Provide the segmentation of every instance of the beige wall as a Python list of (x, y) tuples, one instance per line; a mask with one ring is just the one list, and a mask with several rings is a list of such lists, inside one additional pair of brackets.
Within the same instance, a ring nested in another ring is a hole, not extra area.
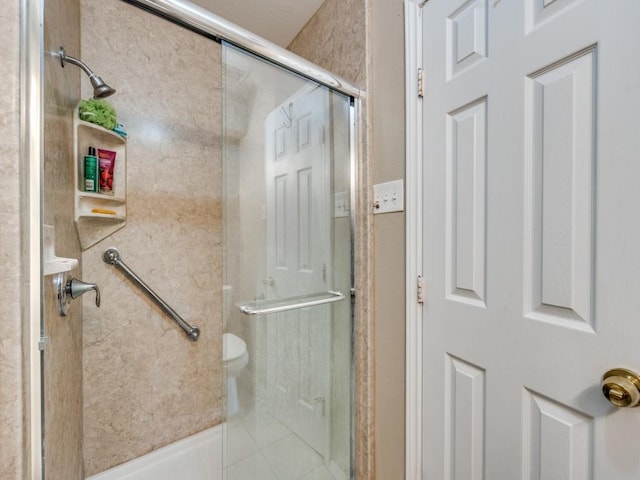
[(26, 397), (23, 388), (23, 378), (21, 308), (21, 292), (22, 288), (20, 230), (21, 225), (20, 208), (20, 127), (19, 104), (20, 84), (19, 76), (20, 58), (19, 36), (20, 16), (20, 1), (14, 0), (4, 2), (0, 14), (0, 28), (3, 40), (3, 47), (0, 51), (0, 63), (2, 67), (0, 78), (0, 192), (0, 292), (0, 408), (0, 478), (9, 480), (23, 478), (27, 467), (22, 448), (26, 437), (23, 421)]
[[(223, 419), (221, 289), (222, 268), (220, 138), (220, 45), (119, 0), (82, 1), (82, 58), (118, 91), (110, 100), (128, 131), (127, 158), (127, 226), (82, 253), (84, 279), (100, 284), (103, 304), (98, 310), (90, 299), (84, 301), (84, 381), (85, 467), (88, 476), (217, 424)], [(119, 248), (124, 261), (187, 321), (202, 328), (199, 342), (190, 342), (179, 328), (115, 268), (102, 262), (102, 251), (111, 246)]]
[[(44, 281), (44, 331), (49, 340), (44, 353), (44, 428), (46, 440), (45, 470), (48, 478), (57, 479), (79, 480), (83, 478), (82, 443), (82, 378), (82, 333), (81, 300), (74, 301), (66, 318), (59, 316), (57, 309), (57, 294), (54, 286), (55, 276), (45, 276)], [(54, 226), (56, 234), (55, 251), (58, 256), (80, 259), (80, 248), (73, 220), (73, 148), (73, 110), (80, 97), (80, 70), (74, 66), (61, 67), (59, 58), (45, 54), (44, 65), (44, 162), (43, 184), (44, 204), (43, 218), (44, 224)], [(45, 51), (56, 51), (62, 45), (71, 56), (78, 56), (80, 52), (80, 9), (79, 0), (46, 0), (45, 5), (44, 28), (44, 41)], [(70, 275), (82, 278), (82, 269), (80, 265)]]
[[(405, 406), (405, 213), (392, 213), (379, 215), (374, 218), (375, 305), (376, 399), (376, 478), (381, 480), (404, 478)], [(404, 86), (404, 29), (402, 0), (370, 0), (372, 7), (370, 31), (371, 65), (369, 86), (372, 130), (371, 140), (373, 184), (405, 178), (404, 122), (405, 107)]]
[[(327, 0), (290, 45), (289, 49), (365, 88), (368, 146), (364, 153), (368, 155), (372, 184), (404, 178), (404, 32), (402, 0)], [(392, 213), (373, 217), (372, 257), (374, 261), (372, 275), (373, 313), (365, 324), (360, 318), (360, 339), (358, 345), (364, 350), (368, 341), (374, 340), (374, 356), (375, 386), (373, 402), (356, 404), (361, 411), (373, 403), (375, 419), (372, 431), (375, 464), (359, 455), (358, 464), (361, 475), (368, 469), (364, 478), (399, 479), (404, 477), (405, 335), (405, 269), (405, 213)], [(358, 438), (359, 451), (367, 451), (368, 445)], [(365, 372), (360, 372), (359, 381), (366, 383)], [(359, 361), (367, 362), (366, 356), (359, 355)], [(366, 221), (358, 226), (367, 228)], [(361, 267), (367, 260), (361, 259)]]

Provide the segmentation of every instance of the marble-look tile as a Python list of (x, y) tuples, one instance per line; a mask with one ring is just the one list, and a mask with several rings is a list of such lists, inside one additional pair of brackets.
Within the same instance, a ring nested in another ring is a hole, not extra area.
[[(72, 480), (81, 480), (85, 477), (83, 473), (82, 383), (82, 348), (81, 305), (80, 301), (74, 303), (66, 317), (59, 317), (57, 309), (56, 294), (53, 275), (44, 278), (45, 318), (45, 331), (49, 341), (44, 352), (44, 418), (46, 438), (45, 451), (45, 469), (50, 478), (62, 478)], [(79, 273), (77, 268), (72, 274)]]
[[(82, 1), (82, 25), (100, 25), (94, 29), (82, 28), (82, 58), (118, 92), (107, 100), (115, 106), (119, 121), (127, 126), (127, 226), (82, 253), (85, 279), (99, 283), (103, 296), (100, 310), (89, 302), (84, 303), (84, 363), (85, 467), (88, 476), (220, 423), (224, 417), (221, 351), (222, 347), (222, 270), (220, 128), (220, 45), (119, 0)], [(116, 269), (103, 263), (101, 256), (105, 249), (114, 246), (120, 250), (123, 261), (185, 319), (201, 328), (201, 338), (191, 343), (177, 325)]]
[[(49, 478), (62, 478), (72, 480), (84, 479), (83, 464), (82, 366), (82, 301), (76, 299), (66, 317), (59, 317), (57, 306), (57, 294), (54, 288), (54, 276), (44, 278), (44, 323), (44, 334), (50, 339), (44, 353), (44, 430), (46, 434), (45, 457), (45, 470)], [(55, 248), (56, 254), (64, 257), (81, 259), (81, 252), (74, 224), (73, 207), (74, 203), (73, 152), (73, 109), (79, 100), (81, 71), (76, 68), (62, 68), (57, 58), (45, 54), (44, 65), (44, 134), (43, 213), (44, 223), (55, 226), (56, 237)], [(70, 54), (78, 54), (80, 49), (80, 9), (79, 0), (49, 0), (45, 3), (44, 24), (44, 40), (45, 50), (53, 52), (62, 44)], [(70, 272), (72, 276), (82, 278), (81, 266)]]
[(357, 141), (360, 154), (357, 159), (357, 176), (359, 180), (359, 189), (356, 197), (355, 212), (355, 276), (356, 294), (354, 347), (355, 353), (355, 377), (356, 381), (354, 405), (355, 417), (355, 467), (357, 479), (370, 480), (376, 479), (374, 442), (375, 434), (375, 420), (374, 407), (375, 389), (374, 314), (373, 303), (374, 282), (372, 278), (373, 226), (369, 205), (372, 203), (370, 198), (371, 170), (368, 159), (372, 156), (368, 140), (371, 135), (366, 101), (362, 101), (357, 121), (358, 136)]
[(289, 435), (291, 432), (288, 428), (269, 414), (265, 413), (254, 413), (247, 415), (243, 418), (243, 422), (247, 430), (257, 445), (261, 448), (268, 445)]
[(292, 434), (276, 442), (263, 449), (262, 452), (279, 480), (297, 480), (302, 476), (312, 471), (322, 464), (323, 460), (321, 456), (295, 434)]
[(224, 466), (230, 466), (256, 452), (257, 447), (246, 428), (241, 424), (240, 424), (226, 430), (226, 434), (224, 438)]
[(26, 394), (22, 381), (23, 374), (21, 308), (21, 282), (20, 207), (20, 118), (19, 114), (20, 24), (20, 2), (6, 2), (0, 13), (0, 29), (3, 39), (3, 47), (0, 51), (0, 63), (2, 67), (0, 78), (0, 192), (0, 273), (0, 288), (2, 292), (0, 305), (0, 393), (0, 479), (22, 478), (28, 468), (23, 463), (23, 443), (26, 437), (23, 420), (28, 420), (28, 413), (23, 410)]
[(324, 464), (316, 469), (300, 478), (300, 480), (337, 480), (330, 472)]
[(365, 0), (326, 0), (305, 26), (292, 41), (287, 48), (297, 54), (363, 88), (366, 80), (366, 17), (365, 13), (366, 5)]
[[(84, 479), (82, 457), (82, 346), (81, 301), (75, 303), (66, 318), (59, 317), (56, 304), (56, 295), (53, 289), (53, 277), (46, 277), (45, 281), (44, 302), (44, 331), (50, 340), (44, 355), (45, 368), (44, 387), (45, 408), (44, 417), (47, 435), (45, 468), (50, 476), (73, 479)], [(73, 181), (71, 161), (72, 154), (72, 119), (73, 109), (79, 98), (80, 73), (70, 69), (63, 70), (56, 59), (46, 56), (45, 60), (44, 107), (44, 182), (43, 186), (45, 223), (56, 226), (56, 254), (80, 259), (80, 251), (73, 220)], [(45, 49), (54, 49), (61, 45), (72, 51), (79, 51), (79, 28), (67, 28), (74, 23), (79, 26), (79, 2), (73, 0), (48, 2), (45, 9)], [(81, 278), (81, 267), (71, 274)]]
[(226, 480), (279, 480), (275, 475), (269, 466), (261, 452), (257, 452), (225, 470)]

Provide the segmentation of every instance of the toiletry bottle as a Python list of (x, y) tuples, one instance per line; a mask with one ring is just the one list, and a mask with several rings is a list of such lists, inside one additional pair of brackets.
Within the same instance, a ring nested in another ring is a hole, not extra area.
[(84, 191), (97, 193), (99, 191), (98, 174), (98, 159), (96, 155), (96, 149), (90, 146), (88, 149), (88, 154), (84, 158)]

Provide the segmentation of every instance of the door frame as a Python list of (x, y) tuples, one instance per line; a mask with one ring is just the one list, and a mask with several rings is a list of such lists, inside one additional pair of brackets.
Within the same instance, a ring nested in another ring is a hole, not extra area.
[(406, 154), (406, 267), (406, 359), (405, 478), (409, 480), (417, 480), (422, 478), (422, 440), (423, 436), (422, 419), (422, 366), (423, 350), (422, 305), (418, 300), (419, 291), (418, 286), (422, 273), (422, 208), (422, 108), (422, 99), (419, 94), (419, 73), (422, 68), (422, 31), (421, 27), (422, 7), (429, 0), (404, 0), (405, 22), (405, 42), (406, 134), (405, 138)]

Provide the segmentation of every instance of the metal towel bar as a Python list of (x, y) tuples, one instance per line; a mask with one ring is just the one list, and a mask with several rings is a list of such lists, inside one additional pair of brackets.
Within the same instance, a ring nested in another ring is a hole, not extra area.
[(121, 271), (167, 314), (185, 331), (187, 337), (192, 341), (197, 341), (200, 335), (200, 330), (197, 326), (192, 326), (188, 323), (159, 296), (121, 260), (120, 253), (116, 248), (109, 248), (103, 254), (103, 262), (113, 265)]
[(238, 307), (243, 314), (250, 315), (261, 315), (282, 312), (296, 309), (312, 307), (319, 305), (337, 302), (342, 300), (346, 297), (342, 293), (333, 291), (324, 291), (311, 294), (298, 296), (248, 302), (238, 304)]

